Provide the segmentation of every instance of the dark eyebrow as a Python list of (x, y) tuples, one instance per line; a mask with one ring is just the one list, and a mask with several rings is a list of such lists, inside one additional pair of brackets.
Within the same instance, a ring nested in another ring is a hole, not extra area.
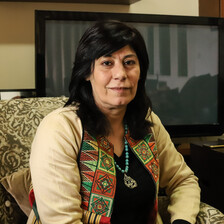
[(106, 54), (106, 55), (101, 56), (103, 57), (112, 57), (112, 55), (110, 54)]
[(131, 54), (127, 55), (123, 58), (125, 59), (130, 57), (134, 57), (138, 58), (136, 54)]

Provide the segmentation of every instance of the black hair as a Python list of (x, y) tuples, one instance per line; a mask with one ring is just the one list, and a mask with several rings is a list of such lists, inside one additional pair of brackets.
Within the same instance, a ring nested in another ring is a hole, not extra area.
[(80, 41), (77, 49), (69, 88), (70, 96), (65, 106), (72, 105), (77, 105), (77, 114), (80, 118), (85, 129), (94, 136), (105, 135), (109, 134), (110, 126), (108, 120), (96, 105), (93, 97), (91, 83), (85, 80), (91, 75), (94, 65), (95, 60), (105, 55), (111, 54), (127, 45), (129, 45), (135, 52), (138, 58), (140, 66), (140, 78), (138, 82), (138, 86), (135, 98), (128, 104), (125, 116), (125, 121), (129, 128), (131, 136), (136, 139), (143, 138), (148, 132), (151, 122), (144, 120), (149, 109), (152, 107), (151, 102), (145, 91), (145, 83), (149, 62), (148, 56), (144, 40), (138, 30), (124, 23), (117, 21), (101, 21), (86, 30)]

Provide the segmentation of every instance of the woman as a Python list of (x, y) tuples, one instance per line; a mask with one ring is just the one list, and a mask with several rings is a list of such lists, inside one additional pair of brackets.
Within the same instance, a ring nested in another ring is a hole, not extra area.
[(145, 92), (145, 83), (149, 61), (144, 41), (137, 30), (117, 21), (109, 21), (105, 22), (99, 22), (87, 30), (80, 41), (76, 54), (70, 86), (70, 97), (64, 108), (60, 108), (45, 117), (39, 127), (32, 146), (30, 162), (31, 172), (38, 213), (43, 224), (60, 223), (130, 223), (140, 224), (162, 223), (157, 211), (158, 187), (165, 188), (171, 202), (168, 209), (171, 215), (171, 223), (176, 224), (195, 223), (195, 219), (199, 210), (200, 192), (196, 178), (184, 162), (183, 158), (176, 150), (159, 119), (151, 110), (151, 103)]

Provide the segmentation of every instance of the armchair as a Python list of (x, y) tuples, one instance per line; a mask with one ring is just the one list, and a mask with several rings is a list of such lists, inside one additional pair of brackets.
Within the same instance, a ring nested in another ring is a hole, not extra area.
[[(43, 117), (53, 110), (61, 106), (63, 106), (66, 101), (66, 97), (44, 97), (40, 98), (28, 98), (8, 100), (4, 100), (0, 101), (0, 180), (0, 224), (25, 224), (30, 211), (29, 205), (26, 198), (22, 195), (27, 195), (27, 190), (20, 192), (24, 189), (29, 189), (24, 180), (20, 178), (19, 181), (12, 184), (12, 180), (17, 180), (21, 176), (21, 172), (25, 172), (25, 177), (23, 173), (23, 177), (30, 178), (27, 172), (29, 165), (30, 148), (36, 129)], [(200, 211), (197, 218), (197, 224), (224, 224), (224, 215), (218, 210), (208, 205), (201, 203)], [(159, 211), (165, 224), (169, 224), (169, 215), (167, 211), (167, 208), (169, 201), (168, 197), (162, 196), (159, 199)], [(17, 190), (16, 193), (11, 191), (16, 185)], [(24, 188), (20, 188), (21, 184)]]

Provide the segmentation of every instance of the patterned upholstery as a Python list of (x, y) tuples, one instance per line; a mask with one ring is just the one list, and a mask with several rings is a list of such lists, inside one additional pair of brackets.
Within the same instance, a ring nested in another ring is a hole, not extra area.
[(200, 207), (200, 211), (197, 217), (197, 223), (195, 224), (224, 224), (224, 216), (220, 211), (213, 207), (209, 205), (202, 202), (201, 201)]
[[(63, 97), (46, 97), (44, 98), (28, 98), (8, 100), (4, 100), (0, 101), (0, 171), (0, 178), (17, 171), (18, 170), (29, 166), (28, 162), (30, 153), (30, 148), (36, 129), (43, 117), (53, 110), (61, 106), (63, 106), (67, 99)], [(19, 208), (14, 200), (5, 190), (1, 184), (0, 187), (0, 224), (8, 224), (12, 223), (15, 224), (19, 223), (22, 224), (26, 218)]]
[[(41, 98), (28, 98), (8, 100), (4, 100), (0, 101), (0, 179), (23, 168), (30, 166), (28, 162), (30, 153), (30, 148), (36, 129), (43, 117), (53, 110), (64, 105), (67, 99), (64, 97), (45, 97)], [(13, 198), (6, 191), (0, 183), (0, 224), (25, 224), (27, 219), (23, 212), (22, 212)], [(224, 217), (222, 213), (216, 209), (201, 202), (201, 207), (200, 212), (197, 218), (197, 224), (224, 224)], [(169, 216), (167, 212), (167, 206), (169, 202), (168, 197), (159, 197), (159, 210), (164, 220), (164, 224), (168, 224)]]
[[(202, 202), (200, 204), (200, 210), (196, 220), (196, 223), (194, 224), (224, 224), (224, 215), (217, 209), (209, 205)], [(169, 224), (170, 216), (168, 212), (167, 213), (167, 209), (169, 202), (169, 198), (166, 196), (161, 196), (160, 195), (158, 204), (159, 212), (164, 223), (165, 224)]]

